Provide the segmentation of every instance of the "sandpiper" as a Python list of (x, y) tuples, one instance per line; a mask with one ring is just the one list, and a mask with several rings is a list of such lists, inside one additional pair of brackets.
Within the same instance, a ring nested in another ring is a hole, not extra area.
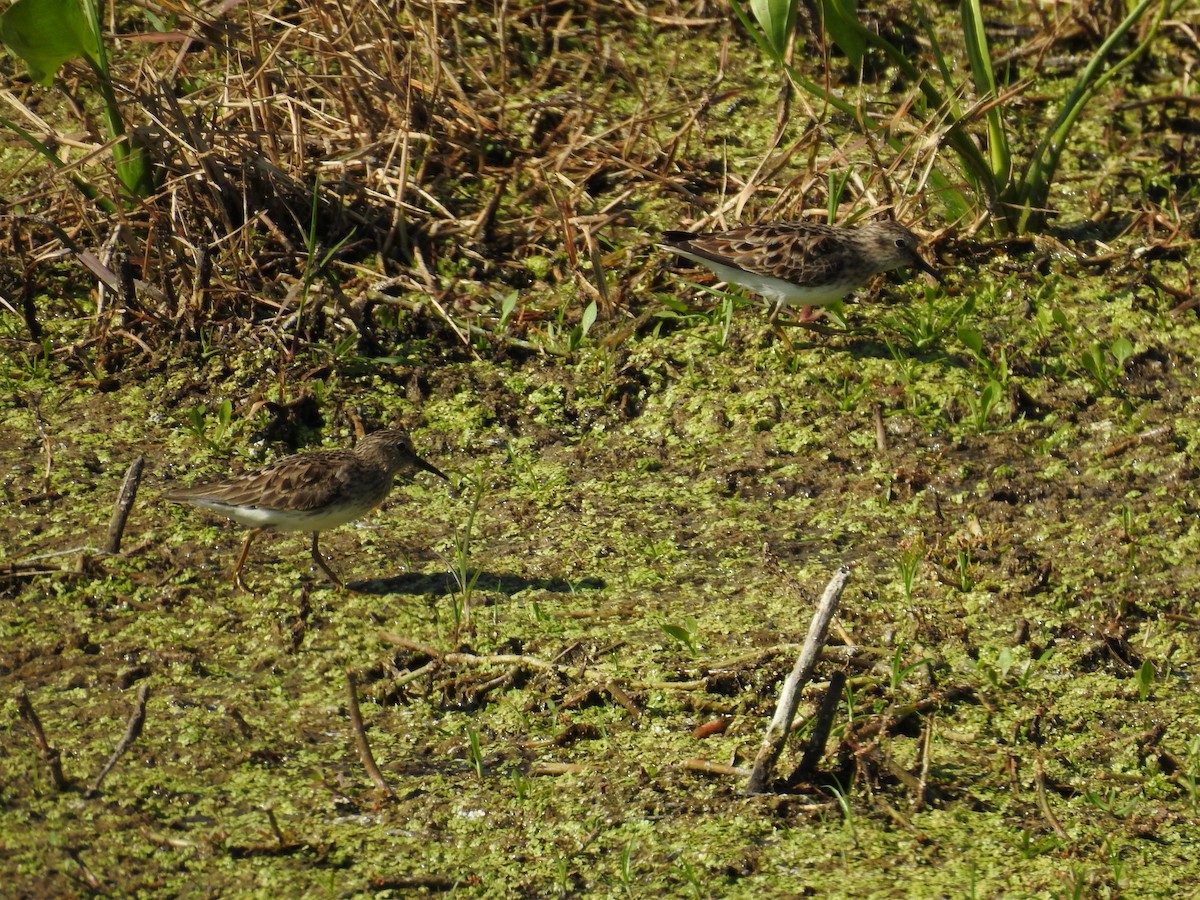
[(165, 494), (166, 499), (213, 510), (251, 529), (246, 536), (232, 577), (236, 586), (250, 593), (240, 575), (252, 542), (263, 530), (312, 532), (311, 554), (314, 561), (337, 588), (343, 588), (342, 580), (329, 568), (318, 550), (319, 533), (359, 518), (386, 500), (396, 475), (408, 476), (422, 469), (448, 481), (445, 474), (415, 454), (410, 438), (402, 429), (387, 429), (364, 436), (352, 450), (323, 450), (286, 457), (259, 471)]
[(879, 221), (855, 228), (831, 226), (808, 222), (769, 223), (704, 234), (675, 231), (665, 231), (660, 248), (705, 265), (727, 283), (739, 285), (764, 296), (773, 303), (772, 324), (784, 306), (801, 305), (800, 324), (816, 320), (810, 309), (835, 303), (877, 274), (903, 267), (915, 267), (941, 281), (941, 276), (918, 253), (919, 238), (895, 221)]

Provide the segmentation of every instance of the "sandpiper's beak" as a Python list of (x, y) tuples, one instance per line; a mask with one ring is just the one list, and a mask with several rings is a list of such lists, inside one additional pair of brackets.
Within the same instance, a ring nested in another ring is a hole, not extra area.
[(413, 453), (411, 457), (412, 462), (420, 469), (428, 472), (440, 478), (449, 482), (448, 476), (431, 464), (420, 457)]
[(919, 254), (914, 251), (912, 255), (913, 259), (913, 264), (917, 269), (930, 275), (940, 284), (945, 284), (944, 280), (941, 274), (935, 269)]

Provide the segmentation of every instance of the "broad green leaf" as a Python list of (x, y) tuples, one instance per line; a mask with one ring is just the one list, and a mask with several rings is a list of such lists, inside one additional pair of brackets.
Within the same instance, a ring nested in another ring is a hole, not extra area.
[(990, 410), (999, 400), (1002, 394), (1003, 390), (1000, 384), (994, 380), (990, 380), (981, 393), (981, 399), (985, 408)]
[(128, 137), (114, 146), (113, 153), (120, 179), (124, 187), (132, 196), (147, 197), (153, 193), (156, 187), (154, 170), (151, 164), (147, 150), (135, 137)]
[(10, 51), (25, 62), (31, 77), (40, 84), (50, 85), (59, 67), (68, 60), (81, 56), (96, 65), (100, 59), (100, 36), (94, 14), (89, 19), (90, 3), (85, 7), (85, 0), (17, 0), (0, 18), (0, 39)]
[(1131, 357), (1134, 351), (1132, 343), (1126, 337), (1119, 337), (1110, 345), (1110, 351), (1117, 362), (1119, 366), (1123, 366), (1126, 361)]
[(998, 655), (997, 664), (1000, 671), (1001, 677), (1006, 679), (1012, 667), (1013, 661), (1013, 656), (1010, 648), (1005, 647), (1000, 650)]
[(824, 30), (828, 36), (848, 58), (855, 69), (859, 69), (867, 47), (867, 39), (864, 33), (865, 29), (857, 17), (857, 0), (822, 0), (822, 18)]
[(687, 630), (680, 626), (672, 624), (662, 624), (663, 631), (676, 640), (685, 643), (691, 642), (691, 635)]
[(786, 51), (787, 45), (795, 25), (798, 0), (750, 0), (750, 7), (755, 19), (761, 28), (777, 58), (782, 58)]
[(1104, 352), (1102, 346), (1098, 343), (1094, 343), (1083, 352), (1080, 361), (1084, 369), (1098, 382), (1103, 384), (1107, 382), (1107, 375), (1104, 365)]
[(1156, 671), (1152, 662), (1148, 659), (1145, 660), (1135, 676), (1138, 688), (1138, 692), (1139, 700), (1144, 701), (1149, 697), (1150, 691), (1156, 676)]
[(517, 305), (519, 298), (519, 291), (512, 291), (503, 298), (501, 304), (501, 318), (502, 322), (507, 320), (513, 313)]
[(979, 331), (969, 326), (963, 326), (958, 329), (957, 335), (959, 339), (971, 352), (977, 356), (982, 356), (983, 344), (982, 336)]

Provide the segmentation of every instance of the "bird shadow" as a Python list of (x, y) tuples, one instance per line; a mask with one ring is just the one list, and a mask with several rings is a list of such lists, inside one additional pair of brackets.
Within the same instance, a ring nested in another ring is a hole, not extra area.
[[(372, 579), (349, 583), (346, 587), (358, 593), (380, 595), (399, 593), (435, 597), (459, 594), (463, 589), (455, 572), (439, 572), (430, 574), (407, 573), (386, 578)], [(599, 590), (607, 586), (601, 578), (585, 578), (575, 581), (558, 578), (529, 579), (518, 575), (480, 571), (469, 573), (474, 582), (472, 590), (499, 593), (511, 596), (531, 588), (557, 593), (573, 593), (583, 590)]]

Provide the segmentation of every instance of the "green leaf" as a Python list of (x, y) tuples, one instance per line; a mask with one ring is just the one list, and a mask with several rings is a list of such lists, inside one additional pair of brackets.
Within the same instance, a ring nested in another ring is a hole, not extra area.
[(592, 301), (587, 307), (583, 314), (580, 326), (582, 336), (586, 336), (595, 321), (597, 317), (598, 311), (596, 302)]
[(1140, 700), (1145, 701), (1149, 696), (1152, 685), (1155, 679), (1156, 673), (1155, 668), (1151, 661), (1147, 659), (1143, 663), (1139, 669), (1135, 677), (1138, 688), (1138, 695)]
[(17, 0), (0, 18), (0, 39), (12, 53), (24, 61), (32, 79), (44, 85), (50, 86), (54, 75), (64, 62), (77, 57), (85, 58), (95, 66), (100, 64), (101, 53), (99, 28), (93, 5), (82, 0)]
[(863, 33), (865, 29), (858, 18), (856, 0), (822, 0), (822, 20), (824, 29), (829, 38), (844, 52), (855, 69), (859, 69), (867, 47), (867, 39)]
[(519, 291), (512, 291), (503, 298), (501, 302), (501, 314), (499, 322), (499, 328), (504, 329), (516, 308), (519, 298)]
[(1117, 362), (1118, 366), (1123, 366), (1126, 361), (1131, 357), (1134, 351), (1132, 343), (1126, 337), (1119, 337), (1110, 345), (1110, 351)]
[(1002, 679), (1007, 679), (1008, 675), (1012, 668), (1013, 662), (1013, 656), (1010, 648), (1004, 647), (999, 652), (997, 662), (1000, 673)]
[(983, 15), (979, 0), (962, 0), (960, 7), (960, 18), (963, 29), (965, 47), (977, 94), (988, 98), (996, 96), (996, 84), (990, 58), (990, 52), (985, 33)]
[(665, 624), (661, 626), (665, 633), (679, 642), (686, 643), (690, 642), (691, 636), (687, 630), (680, 626), (672, 624)]
[(684, 625), (666, 623), (661, 626), (664, 633), (686, 647), (692, 656), (696, 656), (695, 636), (696, 622), (689, 616)]
[(1102, 346), (1098, 343), (1094, 343), (1083, 352), (1080, 361), (1082, 366), (1095, 380), (1103, 385), (1107, 384), (1107, 375), (1104, 364), (1104, 352)]
[(786, 51), (788, 42), (795, 26), (797, 7), (797, 0), (749, 0), (752, 14), (762, 30), (776, 58), (782, 58)]
[(199, 436), (203, 435), (205, 428), (206, 409), (201, 405), (197, 405), (185, 411), (187, 418), (192, 427), (191, 430)]
[(983, 337), (977, 329), (967, 326), (963, 326), (958, 329), (957, 334), (959, 340), (976, 356), (982, 356), (983, 346)]
[(360, 336), (357, 332), (352, 331), (348, 333), (335, 344), (333, 351), (335, 358), (340, 359), (348, 359), (357, 346)]
[[(1039, 221), (1045, 216), (1039, 211), (1047, 205), (1049, 193), (1061, 155), (1068, 143), (1069, 134), (1089, 102), (1108, 81), (1144, 53), (1154, 37), (1169, 5), (1169, 0), (1141, 0), (1109, 34), (1082, 71), (1055, 118), (1030, 156), (1025, 169), (1019, 180), (1016, 201), (1025, 207), (1021, 212), (1018, 231), (1024, 231), (1030, 220)], [(1106, 70), (1107, 58), (1154, 3), (1159, 5), (1159, 12), (1148, 28), (1143, 29), (1136, 47)]]

